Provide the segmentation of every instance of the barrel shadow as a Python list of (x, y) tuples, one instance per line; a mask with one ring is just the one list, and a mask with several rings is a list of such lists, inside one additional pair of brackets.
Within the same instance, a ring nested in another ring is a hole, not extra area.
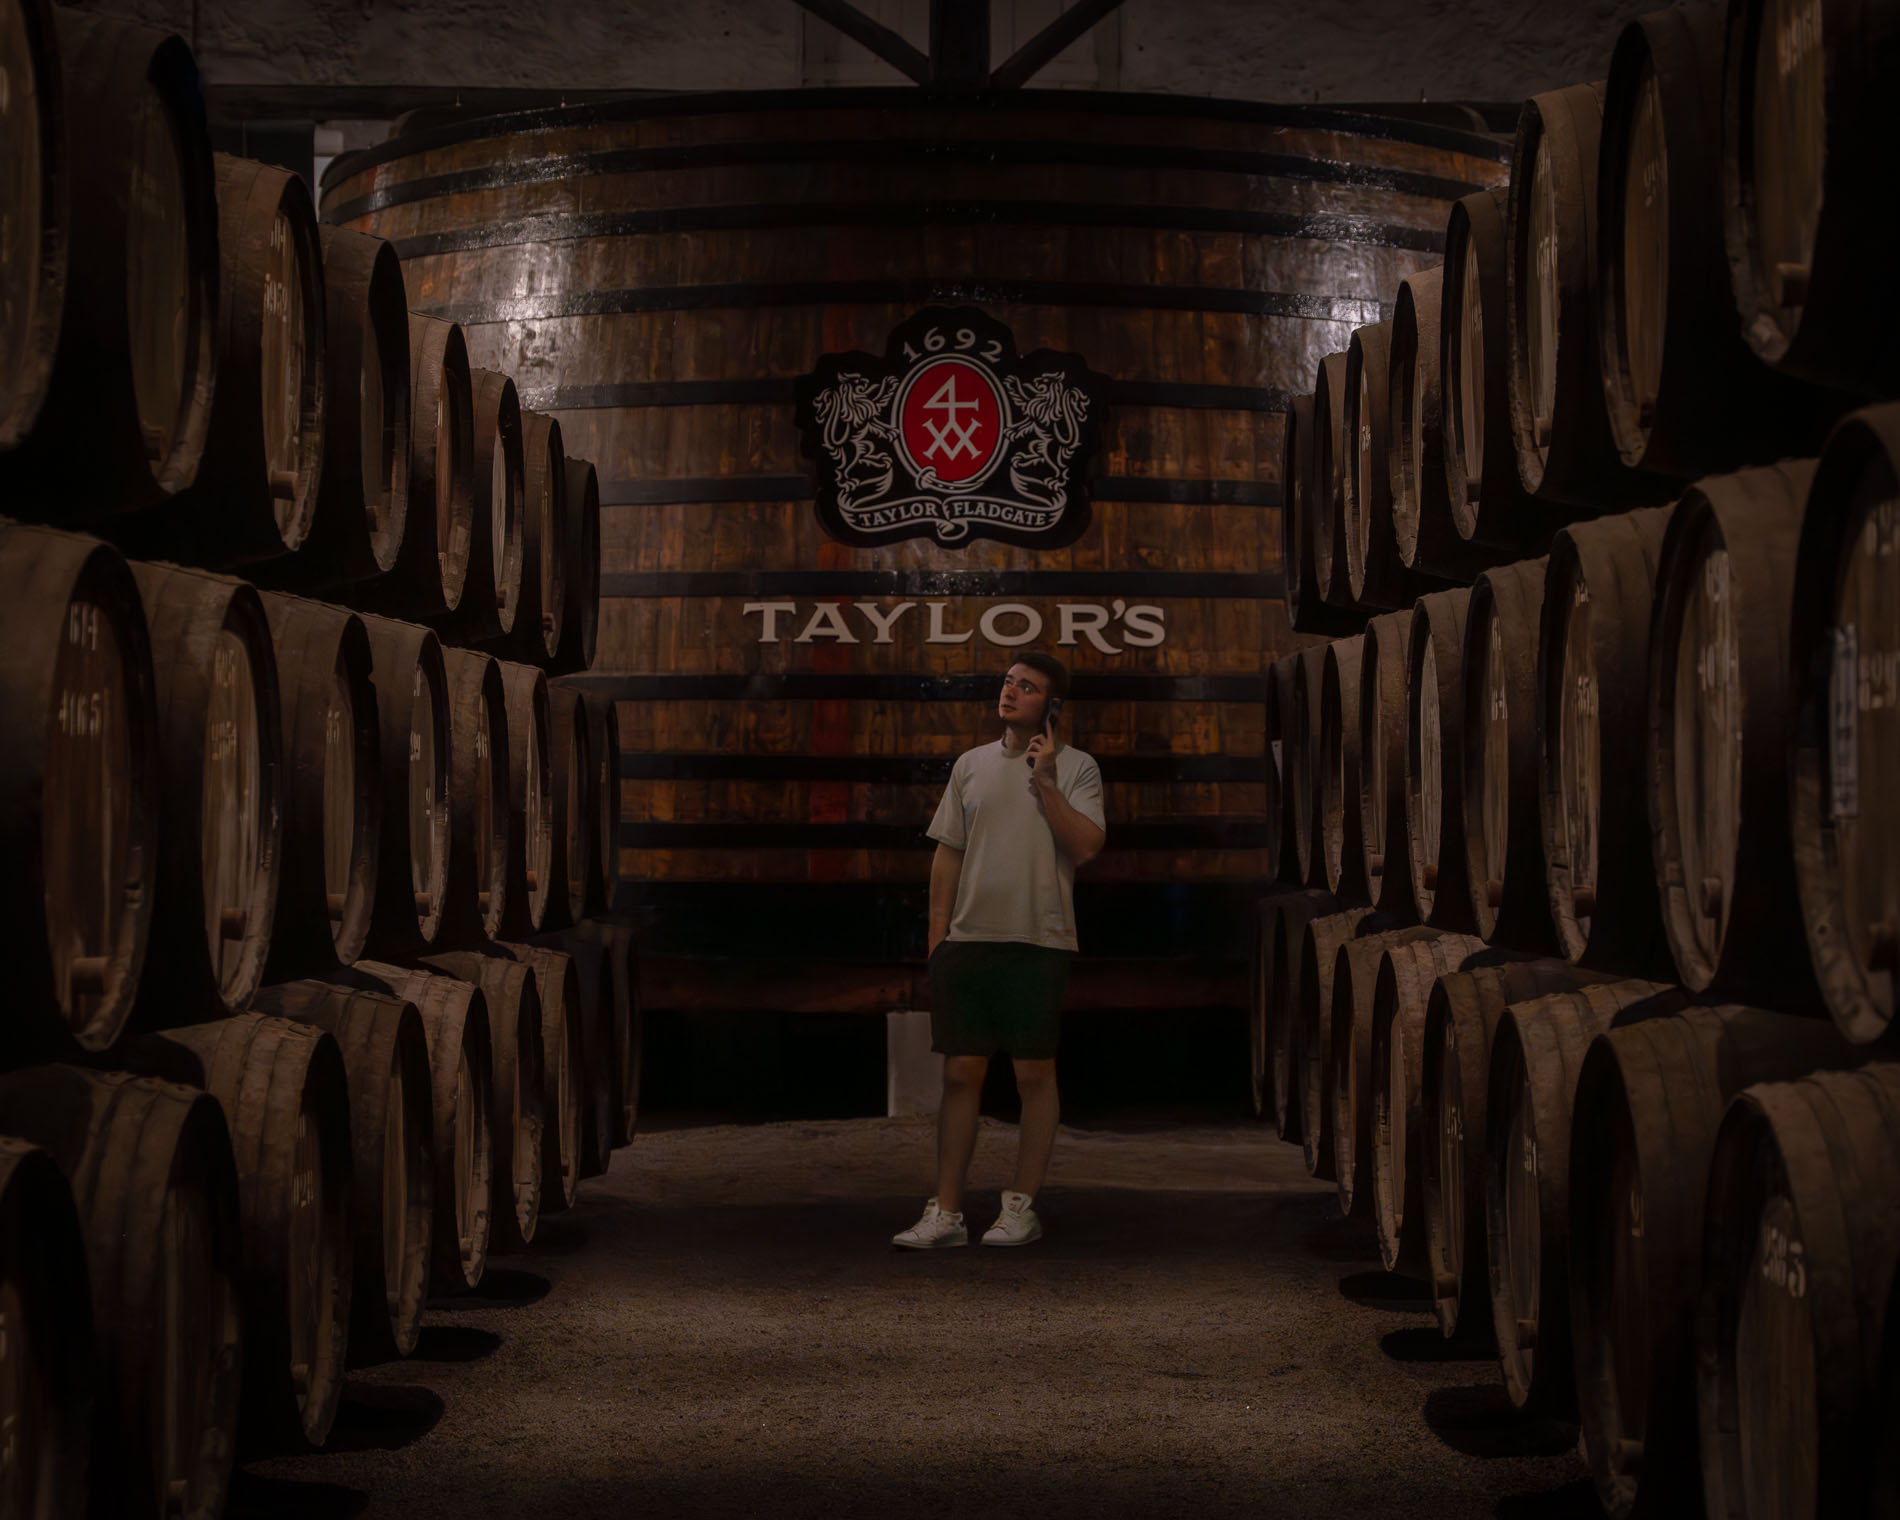
[(490, 1266), (485, 1272), (478, 1288), (467, 1295), (431, 1301), (429, 1307), (433, 1310), (448, 1312), (521, 1308), (538, 1302), (551, 1291), (551, 1282), (538, 1274), (523, 1270)]
[(538, 1223), (531, 1250), (538, 1255), (570, 1255), (583, 1249), (590, 1241), (592, 1232), (580, 1221), (567, 1217), (544, 1218)]
[(1330, 1216), (1313, 1230), (1306, 1240), (1307, 1252), (1324, 1259), (1341, 1263), (1375, 1261), (1379, 1258), (1376, 1227), (1369, 1217), (1339, 1217), (1335, 1199), (1329, 1197), (1319, 1201), (1318, 1207)]
[(1579, 1479), (1546, 1492), (1506, 1496), (1500, 1500), (1494, 1512), (1497, 1520), (1598, 1520), (1602, 1512), (1593, 1483), (1587, 1479)]
[(263, 1477), (238, 1469), (233, 1474), (225, 1514), (228, 1520), (352, 1520), (366, 1511), (369, 1501), (368, 1493), (341, 1485)]
[(1495, 1349), (1477, 1338), (1455, 1337), (1447, 1340), (1436, 1326), (1419, 1326), (1390, 1332), (1381, 1338), (1381, 1347), (1387, 1357), (1397, 1362), (1415, 1364), (1485, 1362), (1495, 1355)]
[(439, 1423), (445, 1412), (445, 1402), (434, 1390), (419, 1386), (380, 1386), (354, 1380), (347, 1385), (325, 1450), (335, 1452), (378, 1450), (398, 1451), (423, 1437)]
[(1351, 1274), (1339, 1280), (1338, 1288), (1341, 1296), (1364, 1307), (1403, 1312), (1424, 1312), (1431, 1308), (1431, 1293), (1428, 1285), (1410, 1278), (1381, 1270)]
[(494, 1332), (467, 1325), (428, 1324), (422, 1327), (419, 1333), (416, 1347), (409, 1360), (414, 1363), (471, 1363), (482, 1360), (491, 1355), (502, 1346), (502, 1337)]
[(1437, 1389), (1427, 1395), (1423, 1411), (1427, 1425), (1446, 1446), (1465, 1455), (1488, 1459), (1559, 1456), (1575, 1449), (1579, 1432), (1574, 1424), (1542, 1417), (1526, 1416), (1512, 1405), (1502, 1385), (1493, 1383), (1480, 1386), (1455, 1386)]

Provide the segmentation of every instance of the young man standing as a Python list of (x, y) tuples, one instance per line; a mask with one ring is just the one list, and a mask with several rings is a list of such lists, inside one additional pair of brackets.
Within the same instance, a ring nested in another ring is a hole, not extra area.
[(1057, 711), (1068, 690), (1068, 669), (1054, 656), (1032, 651), (1016, 658), (1003, 681), (996, 712), (1006, 728), (1002, 739), (961, 754), (928, 833), (938, 843), (930, 879), (929, 940), (933, 1049), (945, 1056), (937, 1141), (938, 1187), (917, 1224), (893, 1237), (894, 1246), (911, 1249), (963, 1246), (969, 1241), (962, 1211), (964, 1178), (975, 1148), (981, 1094), (990, 1057), (1006, 1049), (1011, 1055), (1022, 1106), (1016, 1175), (995, 1225), (982, 1237), (984, 1245), (1025, 1245), (1043, 1234), (1032, 1204), (1045, 1174), (1060, 1120), (1054, 1061), (1070, 960), (1077, 948), (1072, 901), (1073, 871), (1099, 854), (1106, 839), (1099, 770), (1093, 758), (1057, 738)]

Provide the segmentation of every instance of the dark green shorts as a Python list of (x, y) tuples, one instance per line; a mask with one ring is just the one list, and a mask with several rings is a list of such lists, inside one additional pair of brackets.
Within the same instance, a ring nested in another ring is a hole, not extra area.
[(1019, 942), (943, 940), (928, 962), (932, 993), (932, 1049), (940, 1054), (992, 1056), (1005, 1051), (1018, 1060), (1052, 1059), (1056, 1055), (1072, 952)]

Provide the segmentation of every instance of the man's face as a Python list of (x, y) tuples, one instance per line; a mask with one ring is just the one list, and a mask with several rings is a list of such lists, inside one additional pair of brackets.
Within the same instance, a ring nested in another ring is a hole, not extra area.
[(998, 715), (1006, 724), (1041, 724), (1046, 709), (1047, 697), (1046, 677), (1029, 666), (1017, 664), (1011, 666), (1003, 681), (998, 704)]

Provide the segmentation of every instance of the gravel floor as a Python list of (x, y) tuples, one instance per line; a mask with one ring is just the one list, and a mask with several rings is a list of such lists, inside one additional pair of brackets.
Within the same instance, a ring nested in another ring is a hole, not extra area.
[[(911, 1254), (888, 1250), (888, 1235), (912, 1221), (928, 1188), (933, 1132), (927, 1121), (854, 1120), (666, 1129), (643, 1134), (527, 1254), (494, 1263), (479, 1299), (432, 1307), (417, 1357), (356, 1374), (330, 1451), (249, 1463), (238, 1476), (231, 1515), (286, 1520), (364, 1515), (419, 1520), (663, 1516), (1258, 1517), (1584, 1517), (1597, 1513), (1570, 1429), (1515, 1419), (1488, 1360), (1451, 1360), (1416, 1289), (1380, 1272), (1369, 1229), (1337, 1218), (1331, 1189), (1306, 1178), (1297, 1152), (1257, 1127), (1155, 1122), (1063, 1132), (1040, 1208), (1048, 1235), (1031, 1248)], [(1015, 1127), (984, 1120), (967, 1213), (987, 1226), (1014, 1159)]]

